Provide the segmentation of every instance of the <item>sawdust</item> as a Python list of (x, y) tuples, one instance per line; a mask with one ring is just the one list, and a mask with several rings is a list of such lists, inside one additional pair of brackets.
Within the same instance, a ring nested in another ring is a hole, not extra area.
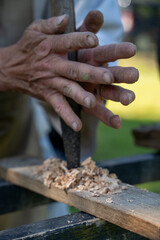
[(122, 186), (122, 190), (127, 190), (129, 188), (126, 186)]
[(111, 198), (107, 198), (106, 201), (108, 203), (113, 203), (113, 199)]
[(66, 191), (70, 189), (73, 189), (79, 191), (88, 191), (92, 193), (92, 196), (98, 197), (101, 194), (113, 193), (117, 193), (121, 192), (121, 181), (117, 178), (116, 174), (110, 173), (107, 169), (103, 169), (96, 166), (95, 162), (89, 157), (86, 160), (81, 163), (81, 167), (74, 169), (67, 170), (67, 164), (66, 162), (56, 158), (50, 158), (44, 161), (43, 165), (40, 166), (38, 170), (38, 175), (42, 177), (45, 186), (46, 185), (50, 189), (51, 185), (58, 188)]

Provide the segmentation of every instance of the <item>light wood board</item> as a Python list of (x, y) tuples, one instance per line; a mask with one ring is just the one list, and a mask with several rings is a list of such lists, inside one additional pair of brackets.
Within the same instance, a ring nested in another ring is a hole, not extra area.
[[(40, 159), (24, 158), (20, 157), (20, 158), (5, 159), (0, 162), (0, 177), (13, 183), (31, 190), (41, 194), (54, 200), (62, 202), (75, 207), (83, 211), (91, 214), (108, 221), (121, 227), (141, 235), (148, 238), (157, 240), (160, 239), (160, 195), (150, 192), (142, 190), (132, 186), (127, 185), (128, 189), (122, 191), (122, 193), (112, 195), (108, 195), (97, 197), (93, 197), (91, 193), (83, 191), (78, 192), (71, 190), (67, 192), (53, 187), (49, 189), (45, 186), (43, 184), (42, 180), (38, 179), (37, 175), (35, 173), (36, 167), (42, 163)], [(112, 203), (106, 202), (107, 198), (112, 198)]]

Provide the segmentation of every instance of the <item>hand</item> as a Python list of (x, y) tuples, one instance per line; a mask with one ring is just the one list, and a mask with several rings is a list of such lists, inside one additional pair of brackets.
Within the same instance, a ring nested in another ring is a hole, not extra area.
[[(114, 44), (103, 46), (98, 46), (94, 48), (85, 50), (80, 50), (79, 53), (79, 58), (78, 58), (80, 62), (84, 62), (90, 64), (94, 66), (99, 66), (104, 67), (111, 71), (113, 75), (114, 79), (114, 83), (133, 83), (137, 81), (139, 76), (138, 70), (132, 67), (127, 68), (116, 66), (118, 67), (107, 67), (106, 63), (114, 61), (120, 59), (125, 58), (129, 58), (135, 55), (136, 51), (136, 46), (131, 43), (122, 43), (118, 44)], [(117, 129), (121, 127), (121, 121), (119, 116), (113, 114), (110, 110), (105, 107), (104, 103), (104, 99), (113, 101), (120, 102), (124, 105), (127, 105), (134, 101), (136, 95), (131, 91), (115, 85), (93, 84), (86, 83), (81, 85), (87, 90), (91, 92), (95, 95), (97, 100), (96, 102), (96, 106), (92, 108), (83, 108), (84, 110), (93, 115), (94, 115), (107, 125)], [(87, 16), (84, 21), (82, 25), (79, 29), (79, 31), (90, 31), (96, 33), (101, 27), (103, 23), (103, 15), (98, 11), (91, 11)]]
[(51, 104), (54, 109), (65, 122), (76, 131), (81, 129), (82, 125), (80, 120), (72, 110), (64, 96), (68, 96), (80, 104), (89, 108), (95, 106), (96, 102), (95, 96), (91, 93), (83, 89), (77, 82), (84, 82), (110, 84), (113, 80), (112, 74), (108, 69), (94, 67), (87, 64), (69, 61), (67, 58), (67, 54), (69, 51), (73, 51), (84, 48), (91, 48), (97, 46), (98, 42), (97, 38), (92, 32), (78, 32), (67, 34), (61, 34), (65, 29), (69, 21), (69, 17), (66, 15), (45, 20), (40, 20), (35, 22), (28, 27), (19, 42), (12, 46), (0, 49), (0, 91), (16, 91), (30, 95), (39, 99), (44, 100)]
[(76, 131), (80, 130), (82, 125), (80, 120), (73, 112), (66, 100), (64, 96), (69, 96), (78, 103), (88, 108), (94, 108), (97, 104), (94, 94), (86, 90), (76, 82), (86, 82), (106, 85), (111, 84), (114, 80), (112, 72), (108, 69), (103, 68), (96, 65), (91, 66), (83, 63), (72, 62), (67, 60), (67, 52), (72, 51), (96, 47), (98, 45), (98, 41), (95, 35), (89, 32), (83, 33), (74, 33), (62, 35), (60, 33), (64, 32), (69, 20), (68, 16), (64, 15), (59, 17), (53, 18), (46, 20), (39, 20), (30, 25), (19, 42), (11, 47), (4, 48), (0, 50), (0, 91), (17, 91), (28, 94), (39, 99), (44, 100), (51, 104), (54, 109), (65, 122)]

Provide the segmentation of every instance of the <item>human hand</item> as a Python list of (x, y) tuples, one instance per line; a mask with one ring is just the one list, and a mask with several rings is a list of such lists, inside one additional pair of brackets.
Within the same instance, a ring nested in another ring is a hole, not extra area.
[(15, 45), (0, 50), (1, 55), (0, 64), (0, 91), (17, 91), (28, 94), (39, 99), (44, 100), (51, 104), (54, 109), (65, 122), (76, 131), (80, 130), (82, 125), (80, 120), (73, 112), (66, 100), (64, 96), (68, 96), (83, 106), (87, 107), (87, 110), (98, 105), (94, 94), (87, 91), (76, 82), (89, 82), (91, 87), (91, 83), (102, 84), (109, 84), (113, 82), (113, 75), (110, 70), (100, 67), (91, 66), (81, 63), (72, 62), (67, 60), (67, 54), (69, 51), (73, 51), (84, 48), (91, 48), (97, 46), (98, 42), (96, 36), (91, 33), (73, 33), (64, 35), (58, 34), (64, 31), (68, 23), (69, 19), (65, 14), (64, 16), (53, 18), (46, 20), (40, 20), (33, 23), (25, 32), (21, 40)]
[(82, 125), (80, 120), (72, 110), (64, 96), (68, 96), (80, 104), (89, 108), (95, 106), (96, 102), (95, 96), (91, 93), (83, 89), (77, 82), (91, 82), (107, 84), (111, 83), (113, 78), (111, 72), (105, 69), (92, 66), (87, 64), (70, 61), (67, 58), (67, 53), (73, 51), (84, 48), (89, 48), (97, 46), (98, 42), (97, 38), (93, 33), (87, 32), (78, 32), (67, 34), (61, 34), (65, 29), (69, 21), (69, 17), (65, 15), (63, 16), (57, 17), (46, 20), (40, 20), (35, 22), (28, 27), (19, 41), (15, 45), (0, 49), (0, 91), (15, 91), (27, 94), (37, 98), (48, 102), (65, 122), (76, 131), (80, 130)]
[[(111, 71), (113, 75), (114, 79), (114, 83), (126, 83), (130, 84), (136, 82), (139, 76), (138, 70), (132, 67), (118, 67), (120, 66), (112, 67), (108, 67), (106, 63), (120, 59), (129, 58), (135, 55), (136, 51), (136, 46), (131, 43), (120, 43), (118, 44), (114, 44), (103, 46), (98, 46), (94, 48), (81, 50), (79, 52), (79, 56), (78, 60), (81, 62), (85, 62), (94, 66), (98, 66), (104, 67)], [(121, 121), (119, 116), (112, 113), (109, 109), (105, 107), (104, 103), (104, 99), (113, 101), (120, 102), (124, 105), (128, 105), (135, 100), (135, 94), (131, 91), (116, 85), (92, 84), (85, 83), (81, 85), (88, 91), (92, 92), (96, 97), (96, 106), (92, 108), (82, 108), (87, 112), (95, 116), (107, 125), (117, 129), (121, 127)], [(79, 31), (90, 31), (96, 33), (101, 27), (103, 23), (103, 15), (98, 11), (91, 11), (87, 16), (84, 21), (82, 25), (79, 29)]]

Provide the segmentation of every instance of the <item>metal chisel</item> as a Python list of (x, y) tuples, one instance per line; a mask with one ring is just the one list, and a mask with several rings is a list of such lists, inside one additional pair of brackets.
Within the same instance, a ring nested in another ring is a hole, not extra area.
[[(64, 145), (65, 155), (67, 161), (67, 165), (68, 169), (80, 167), (80, 132), (76, 132), (66, 125), (64, 121), (61, 118), (62, 136)], [(74, 32), (75, 30), (75, 23), (74, 4), (74, 0), (51, 0), (52, 14), (52, 16), (57, 16), (65, 14), (69, 15), (70, 19), (70, 22), (65, 32), (65, 33)], [(67, 99), (69, 103), (73, 110), (77, 115), (80, 119), (81, 108), (80, 105), (79, 105), (72, 100), (71, 99)], [(68, 59), (72, 61), (76, 61), (77, 59), (77, 54), (76, 52), (72, 52), (68, 54)]]

